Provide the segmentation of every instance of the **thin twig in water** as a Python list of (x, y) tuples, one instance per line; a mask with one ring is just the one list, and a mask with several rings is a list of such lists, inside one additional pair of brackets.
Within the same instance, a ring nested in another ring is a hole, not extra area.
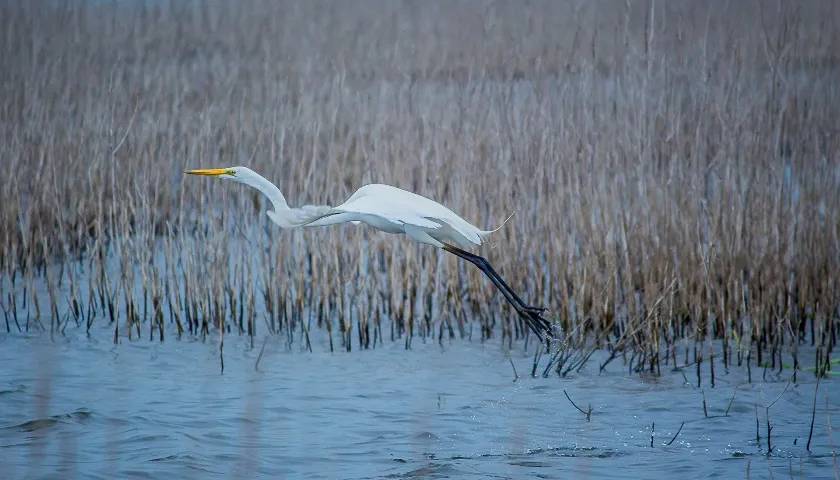
[(690, 385), (692, 384), (688, 381), (688, 380), (683, 370), (681, 369), (679, 369), (679, 374), (680, 372), (684, 380), (685, 384)]
[(255, 371), (259, 372), (259, 365), (264, 352), (265, 347), (268, 339), (268, 336), (266, 336), (263, 343), (257, 359), (255, 363)]
[(666, 443), (666, 446), (670, 446), (676, 439), (684, 426), (685, 422), (683, 421), (680, 426), (678, 430), (669, 442)]
[(655, 422), (652, 422), (650, 440), (650, 448), (654, 448), (653, 447), (655, 432)]
[(224, 348), (224, 335), (222, 334), (220, 338), (219, 350), (220, 364), (220, 374), (223, 375), (224, 371), (224, 358), (223, 354)]
[(570, 397), (564, 388), (563, 392), (566, 397), (574, 407), (584, 415), (586, 416), (587, 423), (588, 422), (589, 422), (591, 418), (592, 408), (590, 404), (587, 409), (589, 410), (585, 411), (575, 404), (575, 403)]
[(514, 376), (513, 382), (515, 382), (517, 381), (519, 377), (517, 373), (516, 369), (511, 357), (509, 356), (508, 355), (508, 359), (510, 363), (513, 370)]
[(790, 379), (785, 386), (783, 390), (770, 404), (765, 407), (767, 409), (771, 408), (782, 396), (787, 390), (789, 387), (791, 383)]
[(769, 456), (771, 455), (773, 449), (771, 441), (771, 435), (772, 427), (770, 423), (769, 416), (769, 411), (772, 406), (778, 401), (787, 390), (791, 383), (791, 380), (789, 380), (780, 394), (769, 404), (765, 408), (766, 423), (767, 437), (767, 446), (768, 446), (766, 455)]
[(730, 400), (724, 413), (724, 416), (728, 416), (728, 414), (732, 405), (734, 401), (737, 390), (736, 388), (734, 391), (733, 389), (733, 394)]
[(769, 420), (769, 407), (766, 407), (766, 418), (767, 440), (767, 446), (768, 446), (766, 455), (769, 457), (771, 454), (773, 448), (771, 442), (771, 435), (772, 427)]
[(531, 375), (534, 379), (536, 377), (536, 373), (542, 353), (542, 346), (541, 344), (536, 348), (532, 368)]
[(812, 408), (812, 415), (810, 425), (808, 440), (806, 446), (806, 450), (810, 453), (810, 446), (812, 438), (814, 425), (816, 404), (817, 397), (820, 380), (820, 378), (818, 375), (817, 380)]

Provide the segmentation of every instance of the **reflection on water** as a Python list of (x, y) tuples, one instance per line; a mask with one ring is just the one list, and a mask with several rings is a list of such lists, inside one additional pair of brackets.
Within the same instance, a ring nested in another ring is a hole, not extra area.
[[(806, 450), (815, 385), (811, 374), (802, 371), (770, 410), (772, 455), (767, 458), (765, 409), (785, 388), (788, 373), (749, 385), (740, 371), (721, 372), (714, 388), (688, 384), (682, 374), (669, 372), (656, 381), (628, 375), (618, 361), (599, 376), (596, 359), (580, 374), (569, 379), (524, 377), (515, 382), (507, 356), (497, 342), (482, 344), (459, 341), (445, 347), (417, 342), (409, 352), (398, 342), (375, 350), (328, 353), (328, 345), (313, 345), (314, 353), (287, 350), (282, 340), (268, 340), (258, 371), (254, 368), (259, 351), (244, 338), (228, 337), (225, 343), (225, 373), (220, 375), (217, 345), (192, 340), (111, 344), (104, 329), (101, 336), (68, 338), (0, 336), (0, 460), (5, 478), (60, 476), (186, 478), (271, 476), (277, 478), (645, 478), (683, 472), (693, 477), (743, 478), (749, 469), (751, 477), (831, 477), (838, 473), (834, 456), (840, 436), (831, 434), (829, 423), (837, 423), (837, 380), (825, 380), (820, 387), (810, 455)], [(520, 349), (511, 353), (519, 373), (530, 371), (532, 356)], [(563, 390), (580, 406), (593, 408), (591, 423), (566, 400)], [(760, 445), (756, 443), (756, 410), (759, 418)], [(709, 417), (703, 415), (704, 394)], [(683, 422), (679, 435), (668, 445)]]

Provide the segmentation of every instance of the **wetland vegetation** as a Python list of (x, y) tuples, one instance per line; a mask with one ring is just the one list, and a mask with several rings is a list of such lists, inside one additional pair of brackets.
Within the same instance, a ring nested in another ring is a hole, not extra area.
[[(376, 15), (334, 4), (261, 3), (245, 10), (224, 2), (67, 3), (3, 5), (2, 157), (5, 164), (0, 212), (5, 330), (12, 332), (112, 327), (115, 341), (200, 335), (272, 333), (302, 342), (313, 328), (327, 332), (331, 349), (373, 348), (382, 342), (457, 338), (514, 340), (528, 334), (479, 273), (429, 249), (360, 228), (283, 232), (259, 215), (265, 206), (255, 193), (183, 178), (180, 171), (189, 166), (248, 164), (278, 183), (291, 202), (336, 204), (364, 182), (388, 182), (439, 199), (478, 225), (495, 225), (509, 212), (517, 213), (486, 253), (525, 295), (548, 306), (567, 343), (634, 355), (637, 368), (658, 370), (667, 359), (708, 360), (711, 340), (722, 340), (721, 363), (828, 368), (837, 335), (840, 294), (835, 274), (840, 262), (837, 47), (836, 4), (818, 1), (806, 9), (782, 3), (762, 6), (629, 3), (606, 11), (584, 3), (532, 3), (527, 9), (501, 4), (375, 4)], [(803, 343), (817, 348), (810, 359), (798, 354)]]
[[(280, 348), (317, 356), (384, 350), (390, 358), (439, 345), (490, 344), (521, 354), (518, 376), (565, 377), (623, 371), (649, 379), (680, 371), (695, 388), (710, 387), (736, 369), (748, 385), (754, 381), (831, 382), (840, 325), (840, 53), (840, 6), (835, 2), (525, 2), (397, 2), (365, 0), (361, 5), (335, 2), (140, 2), (4, 2), (0, 7), (0, 298), (2, 343), (52, 340), (55, 345), (113, 342), (117, 351), (203, 340), (218, 373), (227, 351), (260, 367), (264, 352)], [(478, 226), (497, 226), (510, 212), (516, 214), (481, 252), (532, 302), (548, 306), (561, 341), (547, 349), (538, 343), (480, 272), (440, 252), (358, 226), (282, 231), (264, 217), (265, 200), (249, 189), (182, 176), (187, 168), (246, 164), (278, 184), (291, 204), (338, 204), (363, 183), (389, 183), (440, 201)], [(586, 396), (572, 398), (585, 410)]]

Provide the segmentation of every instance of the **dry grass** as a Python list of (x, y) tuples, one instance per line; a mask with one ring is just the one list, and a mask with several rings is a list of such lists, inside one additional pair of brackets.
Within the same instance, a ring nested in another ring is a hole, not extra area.
[[(701, 8), (693, 2), (366, 2), (362, 4), (307, 2), (73, 2), (24, 2), (0, 5), (0, 157), (4, 162), (0, 211), (0, 265), (4, 274), (3, 310), (23, 328), (63, 329), (70, 320), (90, 326), (109, 321), (119, 336), (205, 335), (218, 329), (249, 334), (263, 328), (309, 347), (311, 329), (328, 330), (331, 348), (371, 347), (393, 339), (500, 336), (510, 342), (526, 332), (479, 273), (429, 248), (357, 227), (287, 232), (268, 224), (261, 198), (231, 185), (181, 176), (183, 168), (246, 164), (277, 182), (291, 203), (337, 203), (367, 181), (390, 183), (438, 199), (480, 226), (493, 226), (512, 210), (518, 213), (484, 253), (525, 297), (550, 306), (570, 345), (605, 345), (617, 354), (632, 352), (636, 368), (655, 369), (691, 345), (696, 361), (712, 350), (709, 340), (723, 339), (724, 364), (743, 361), (781, 368), (783, 351), (798, 365), (800, 344), (816, 344), (816, 366), (828, 365), (840, 320), (840, 212), (840, 62), (840, 5), (830, 0), (805, 4), (721, 2)], [(558, 357), (564, 371), (576, 362)]]

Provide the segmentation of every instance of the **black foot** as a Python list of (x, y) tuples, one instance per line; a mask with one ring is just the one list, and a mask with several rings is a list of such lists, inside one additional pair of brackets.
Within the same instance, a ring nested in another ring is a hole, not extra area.
[(541, 315), (546, 309), (542, 308), (525, 307), (516, 309), (518, 313), (528, 326), (537, 336), (542, 342), (546, 337), (553, 338), (553, 332), (550, 322)]

